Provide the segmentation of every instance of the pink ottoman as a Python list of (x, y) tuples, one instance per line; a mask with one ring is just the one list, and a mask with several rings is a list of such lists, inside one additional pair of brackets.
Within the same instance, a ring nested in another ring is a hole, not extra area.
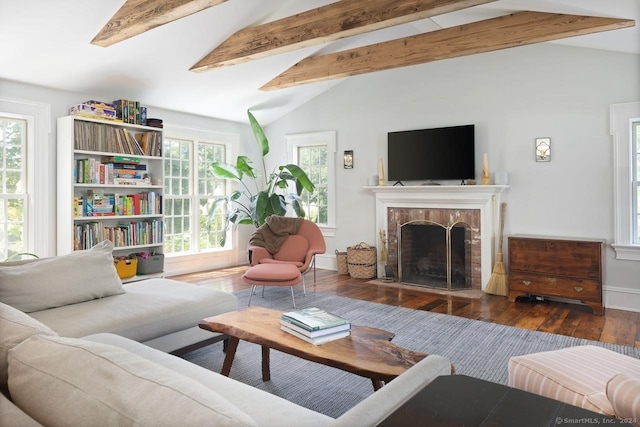
[(290, 286), (294, 309), (296, 307), (293, 286), (302, 282), (302, 276), (300, 270), (295, 266), (291, 264), (259, 264), (249, 268), (241, 277), (246, 284), (252, 285), (248, 305), (250, 305), (252, 297), (257, 286), (263, 286), (263, 298), (264, 296), (264, 287), (269, 286)]
[(513, 357), (508, 362), (509, 386), (547, 397), (610, 416), (628, 417), (630, 413), (640, 413), (640, 399), (638, 392), (640, 381), (640, 359), (620, 354), (601, 347), (588, 345), (571, 347), (559, 350), (543, 352)]

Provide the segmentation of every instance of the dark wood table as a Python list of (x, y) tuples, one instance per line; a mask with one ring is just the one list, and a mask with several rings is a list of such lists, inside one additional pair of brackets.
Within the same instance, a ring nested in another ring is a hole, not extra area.
[(378, 425), (382, 427), (424, 426), (429, 425), (441, 427), (458, 426), (535, 427), (573, 425), (628, 425), (619, 420), (581, 408), (558, 401), (513, 388), (463, 375), (439, 376)]
[(279, 320), (282, 312), (254, 306), (204, 319), (199, 325), (201, 328), (229, 336), (227, 351), (221, 373), (228, 376), (230, 372), (237, 347), (240, 340), (262, 345), (262, 377), (264, 381), (270, 380), (269, 354), (270, 348), (308, 360), (333, 367), (371, 379), (375, 390), (379, 389), (384, 383), (390, 381), (427, 356), (427, 354), (412, 351), (398, 346), (390, 342), (395, 334), (382, 330), (352, 324), (350, 336), (318, 345), (314, 345), (281, 330)]

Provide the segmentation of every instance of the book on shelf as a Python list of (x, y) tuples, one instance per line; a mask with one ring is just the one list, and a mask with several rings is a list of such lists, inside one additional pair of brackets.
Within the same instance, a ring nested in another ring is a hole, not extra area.
[(298, 332), (310, 338), (314, 338), (335, 333), (337, 332), (348, 331), (351, 329), (351, 325), (349, 322), (339, 325), (327, 328), (319, 329), (314, 331), (310, 331), (284, 318), (280, 318), (280, 325), (286, 327), (290, 329)]
[(318, 345), (332, 341), (350, 336), (351, 332), (350, 330), (340, 331), (315, 337), (310, 337), (286, 326), (281, 324), (281, 329), (286, 332), (314, 345)]
[(122, 178), (118, 177), (113, 179), (113, 184), (118, 185), (130, 185), (134, 186), (139, 185), (150, 185), (150, 181), (147, 173), (147, 176), (141, 179), (126, 178)]
[(134, 164), (138, 164), (140, 163), (140, 159), (139, 157), (127, 156), (107, 156), (103, 157), (103, 162), (108, 163)]
[(328, 312), (325, 310), (313, 307), (284, 313), (281, 316), (281, 318), (297, 325), (309, 331), (313, 331), (350, 323), (345, 319)]

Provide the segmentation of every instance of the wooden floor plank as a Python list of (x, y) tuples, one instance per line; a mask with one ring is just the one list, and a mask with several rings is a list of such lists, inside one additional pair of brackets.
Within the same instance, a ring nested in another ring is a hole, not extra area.
[[(347, 275), (339, 275), (334, 271), (318, 269), (316, 284), (311, 273), (306, 276), (307, 291), (328, 294), (451, 315), (489, 322), (598, 341), (640, 348), (640, 313), (606, 308), (604, 316), (596, 316), (590, 307), (560, 302), (546, 301), (537, 303), (510, 302), (504, 297), (486, 294), (479, 298), (464, 298), (439, 294), (424, 288), (403, 285), (385, 286), (370, 284), (368, 280), (351, 278)], [(240, 278), (248, 266), (229, 268), (170, 277), (195, 285), (211, 287), (230, 292), (248, 289)]]

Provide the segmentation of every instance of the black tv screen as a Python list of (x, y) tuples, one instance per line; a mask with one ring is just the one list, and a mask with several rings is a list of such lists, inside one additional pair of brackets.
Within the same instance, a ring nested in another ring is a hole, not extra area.
[(474, 125), (457, 126), (393, 132), (388, 132), (388, 180), (396, 182), (411, 181), (456, 180), (475, 179), (475, 142)]

